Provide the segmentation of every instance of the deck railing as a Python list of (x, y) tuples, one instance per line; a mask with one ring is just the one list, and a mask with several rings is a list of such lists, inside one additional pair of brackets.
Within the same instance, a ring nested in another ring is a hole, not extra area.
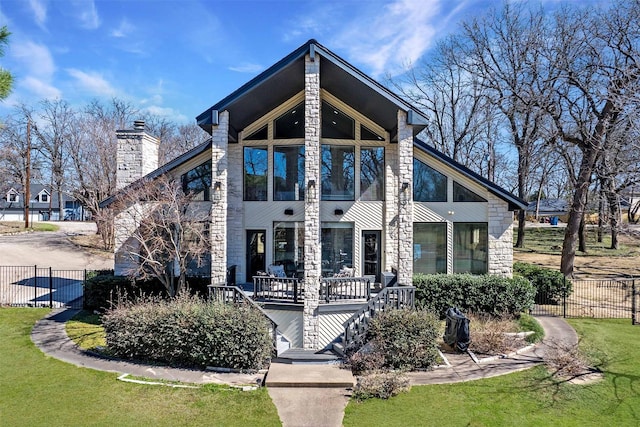
[[(328, 303), (340, 301), (355, 300), (369, 300), (371, 295), (372, 277), (367, 276), (363, 277), (343, 277), (321, 278), (319, 297), (320, 302)], [(254, 298), (259, 300), (301, 303), (304, 301), (304, 281), (297, 278), (285, 278), (266, 276), (253, 276), (254, 294)]]
[(343, 323), (344, 329), (343, 340), (342, 344), (345, 351), (352, 347), (364, 344), (364, 339), (370, 320), (379, 312), (390, 309), (415, 309), (415, 287), (411, 286), (399, 286), (397, 287), (388, 287), (384, 288), (364, 306)]

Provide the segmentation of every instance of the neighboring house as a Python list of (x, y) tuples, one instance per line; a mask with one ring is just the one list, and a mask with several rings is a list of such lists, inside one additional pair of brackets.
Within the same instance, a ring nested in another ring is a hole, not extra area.
[(569, 210), (569, 206), (567, 201), (563, 199), (546, 199), (540, 199), (540, 202), (534, 201), (529, 203), (526, 209), (526, 215), (538, 217), (563, 217), (567, 215)]
[[(30, 189), (29, 214), (30, 222), (46, 221), (51, 220), (55, 221), (65, 219), (81, 219), (81, 213), (78, 218), (69, 218), (70, 212), (75, 212), (80, 211), (78, 202), (72, 198), (63, 196), (65, 208), (65, 212), (60, 214), (57, 194), (51, 191), (50, 187), (40, 184), (31, 184)], [(22, 191), (23, 189), (21, 185), (6, 185), (5, 190), (0, 195), (0, 221), (24, 221), (25, 211), (25, 195)]]
[[(118, 189), (122, 189), (143, 176), (151, 178), (167, 173), (180, 176), (185, 190), (195, 192), (211, 211), (211, 283), (225, 283), (228, 266), (235, 266), (235, 282), (250, 282), (279, 263), (288, 279), (282, 279), (280, 285), (304, 286), (296, 305), (266, 307), (294, 347), (323, 348), (343, 330), (342, 324), (358, 306), (323, 304), (328, 278), (344, 272), (357, 277), (368, 277), (379, 283), (393, 273), (399, 285), (411, 285), (413, 273), (485, 273), (512, 276), (512, 211), (525, 208), (527, 203), (449, 158), (415, 137), (427, 124), (427, 119), (415, 108), (312, 39), (267, 70), (196, 117), (198, 124), (212, 136), (210, 140), (158, 169), (157, 164), (157, 140), (145, 133), (143, 122), (137, 122), (133, 130), (118, 131)], [(127, 225), (116, 221), (115, 273), (126, 274), (130, 266), (122, 254), (128, 242)], [(112, 197), (101, 204), (108, 206), (116, 197)]]

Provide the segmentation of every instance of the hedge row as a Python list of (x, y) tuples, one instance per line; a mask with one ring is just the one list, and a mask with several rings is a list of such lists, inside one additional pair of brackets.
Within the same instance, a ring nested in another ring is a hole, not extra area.
[(416, 288), (416, 304), (429, 310), (444, 318), (446, 310), (450, 307), (456, 307), (465, 312), (470, 312), (500, 316), (507, 314), (515, 316), (530, 309), (534, 304), (535, 289), (528, 280), (522, 277), (507, 278), (493, 275), (454, 274), (450, 275), (440, 274), (433, 275), (415, 274), (413, 278), (413, 283)]
[(101, 319), (105, 329), (107, 349), (114, 357), (164, 363), (177, 366), (196, 366), (201, 367), (212, 366), (246, 370), (261, 368), (271, 355), (273, 345), (269, 331), (269, 324), (261, 312), (247, 305), (233, 305), (205, 302), (194, 296), (182, 294), (170, 300), (156, 298), (132, 303), (122, 303), (107, 312)]
[(539, 304), (557, 304), (561, 302), (565, 296), (569, 296), (572, 292), (572, 283), (559, 271), (527, 263), (517, 262), (512, 265), (515, 273), (528, 279), (536, 289), (535, 302)]
[[(122, 302), (143, 296), (157, 296), (166, 297), (167, 293), (163, 285), (158, 280), (144, 281), (136, 281), (123, 276), (114, 276), (113, 270), (103, 270), (90, 273), (85, 283), (84, 296), (84, 308), (91, 311), (96, 310), (103, 311), (112, 307), (120, 301)], [(194, 277), (186, 279), (188, 287), (193, 294), (206, 295), (207, 290), (207, 286), (211, 281), (207, 278)]]

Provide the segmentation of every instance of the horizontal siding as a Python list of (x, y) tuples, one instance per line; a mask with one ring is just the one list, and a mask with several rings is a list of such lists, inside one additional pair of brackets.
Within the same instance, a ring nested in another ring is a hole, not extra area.
[(292, 348), (303, 348), (303, 333), (302, 312), (298, 310), (281, 310), (269, 308), (264, 309), (278, 325), (278, 329), (283, 336), (289, 340)]

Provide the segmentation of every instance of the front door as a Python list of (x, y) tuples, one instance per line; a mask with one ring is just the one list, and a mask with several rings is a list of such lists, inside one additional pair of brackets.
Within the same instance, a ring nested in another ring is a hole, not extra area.
[(375, 276), (375, 282), (380, 284), (380, 267), (381, 263), (380, 244), (380, 239), (381, 233), (377, 230), (370, 230), (368, 231), (363, 231), (362, 234), (363, 273), (363, 275), (371, 275)]
[(246, 257), (247, 273), (246, 282), (250, 283), (253, 282), (253, 276), (257, 275), (258, 271), (266, 271), (265, 260), (265, 242), (266, 230), (247, 230), (246, 251)]

